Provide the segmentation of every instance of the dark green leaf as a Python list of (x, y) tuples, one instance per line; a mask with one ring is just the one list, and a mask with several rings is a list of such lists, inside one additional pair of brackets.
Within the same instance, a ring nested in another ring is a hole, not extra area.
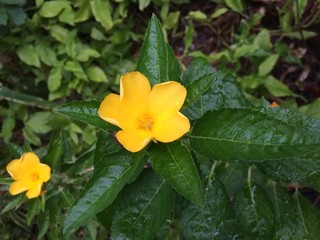
[(179, 141), (174, 141), (176, 142), (164, 144), (162, 143), (154, 144), (150, 150), (149, 154), (155, 171), (163, 176), (171, 185), (177, 191), (186, 198), (198, 204), (202, 205), (202, 190), (199, 175), (192, 157), (188, 149)]
[(27, 199), (25, 195), (25, 193), (24, 195), (23, 193), (18, 196), (12, 201), (2, 209), (0, 214), (3, 214), (9, 211), (10, 210), (19, 208)]
[(98, 161), (104, 160), (105, 157), (111, 153), (119, 152), (121, 150), (121, 146), (120, 145), (117, 141), (115, 137), (114, 132), (110, 132), (100, 131), (99, 134), (94, 153), (94, 166), (98, 166), (96, 165), (100, 162)]
[(214, 239), (218, 237), (220, 233), (220, 229), (227, 218), (230, 208), (231, 204), (230, 203), (229, 197), (225, 189), (223, 183), (219, 179), (214, 177), (211, 172), (209, 176), (207, 184), (205, 188), (204, 198), (204, 202), (203, 206), (199, 206), (191, 203), (187, 208), (183, 210), (182, 215), (182, 219), (181, 221), (185, 238), (188, 239)]
[(235, 215), (245, 231), (255, 237), (252, 239), (272, 239), (274, 232), (275, 224), (274, 220), (275, 216), (273, 206), (271, 201), (268, 196), (263, 189), (253, 183), (249, 183), (237, 192), (235, 196), (234, 203), (233, 207)]
[[(213, 73), (214, 77), (211, 88), (201, 97), (196, 100), (193, 104), (184, 110), (184, 112), (189, 119), (190, 120), (197, 119), (201, 117), (205, 113), (208, 111), (213, 110), (229, 108), (238, 108), (251, 107), (252, 105), (245, 97), (241, 91), (240, 87), (233, 76), (229, 75), (223, 78), (216, 73)], [(205, 78), (205, 74), (201, 74), (203, 70), (199, 71), (201, 78)], [(208, 72), (208, 67), (204, 68), (204, 72)], [(195, 79), (196, 75), (195, 73), (192, 79)]]
[(164, 38), (163, 31), (161, 25), (159, 21), (155, 15), (153, 15), (150, 21), (138, 60), (137, 65), (137, 70), (144, 74), (149, 80), (152, 85), (167, 81), (180, 81), (180, 67), (178, 62), (171, 47), (167, 44)]
[(35, 199), (31, 199), (28, 201), (27, 218), (27, 225), (30, 226), (30, 224), (34, 217), (39, 213), (40, 209), (40, 205), (41, 203), (39, 198), (33, 198)]
[(117, 211), (116, 211), (111, 229), (111, 239), (134, 239), (149, 240), (162, 226), (167, 218), (168, 218), (172, 207), (172, 190), (169, 184), (164, 179), (157, 175), (150, 169), (145, 171), (139, 179), (127, 188), (125, 190), (119, 199)]
[(110, 129), (109, 124), (103, 120), (98, 116), (98, 109), (100, 106), (100, 102), (92, 100), (90, 101), (84, 101), (72, 102), (64, 104), (56, 108), (55, 111), (62, 114), (72, 118), (73, 119), (84, 122), (91, 125), (98, 127), (104, 130)]
[(5, 26), (7, 25), (8, 17), (8, 16), (4, 8), (0, 7), (0, 25), (4, 25)]
[(39, 230), (38, 234), (37, 239), (43, 239), (44, 236), (47, 232), (50, 226), (50, 213), (49, 211), (45, 211), (40, 214), (39, 223)]
[(27, 16), (23, 8), (22, 7), (14, 6), (7, 6), (6, 9), (7, 14), (9, 17), (9, 18), (14, 24), (19, 25), (23, 24), (27, 18)]
[(25, 151), (24, 150), (24, 149), (17, 145), (12, 143), (7, 143), (6, 146), (8, 147), (9, 151), (14, 158), (19, 159), (20, 159), (20, 158)]
[(116, 153), (108, 156), (104, 160), (99, 162), (95, 169), (92, 177), (83, 189), (85, 189), (80, 195), (78, 199), (70, 210), (64, 221), (64, 232), (68, 232), (76, 229), (85, 223), (99, 212), (111, 204), (123, 187), (128, 183), (134, 180), (139, 174), (144, 166), (145, 160), (144, 155), (138, 155), (120, 154)]
[(48, 146), (48, 151), (46, 155), (43, 159), (42, 162), (49, 165), (52, 169), (59, 169), (61, 164), (60, 157), (62, 156), (63, 152), (63, 144), (62, 137), (60, 131), (56, 130), (52, 133)]
[(291, 159), (293, 158), (308, 159), (319, 158), (320, 134), (320, 121), (309, 118), (302, 115), (285, 109), (275, 108), (267, 108), (265, 109), (229, 109), (213, 111), (206, 113), (195, 125), (190, 137), (192, 147), (197, 151), (202, 154), (215, 159), (228, 161), (231, 160), (254, 160), (258, 161), (271, 160)]
[(21, 104), (30, 106), (34, 106), (45, 109), (50, 109), (53, 105), (53, 104), (41, 98), (36, 97), (11, 90), (5, 87), (0, 85), (0, 99), (6, 99), (6, 100), (15, 102)]
[(26, 0), (1, 0), (2, 3), (9, 5), (19, 5), (21, 6), (25, 4), (26, 2)]

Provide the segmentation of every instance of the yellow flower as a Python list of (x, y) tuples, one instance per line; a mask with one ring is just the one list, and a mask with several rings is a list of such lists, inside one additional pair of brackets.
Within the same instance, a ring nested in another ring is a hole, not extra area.
[(112, 94), (107, 95), (102, 102), (98, 111), (99, 116), (106, 121), (117, 126), (123, 130), (117, 132), (116, 136), (119, 142), (128, 150), (132, 152), (137, 152), (146, 146), (151, 140), (163, 142), (171, 142), (179, 138), (190, 130), (190, 125), (189, 120), (183, 115), (179, 111), (183, 104), (186, 96), (186, 90), (179, 82), (170, 81), (163, 83), (157, 84), (151, 89), (148, 79), (138, 71), (126, 73), (120, 80), (120, 95)]
[(40, 163), (38, 156), (32, 152), (27, 152), (22, 155), (20, 159), (13, 160), (8, 164), (6, 168), (8, 172), (15, 181), (11, 185), (9, 189), (10, 194), (15, 195), (27, 191), (26, 195), (29, 199), (37, 197), (40, 195), (43, 182), (47, 182), (50, 178), (50, 173), (51, 169), (48, 165)]

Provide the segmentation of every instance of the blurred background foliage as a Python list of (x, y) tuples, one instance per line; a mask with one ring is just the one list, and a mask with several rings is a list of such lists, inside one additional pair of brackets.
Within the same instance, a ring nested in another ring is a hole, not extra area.
[[(7, 193), (9, 181), (1, 180), (0, 197), (1, 210), (0, 221), (0, 231), (4, 239), (29, 239), (36, 232), (39, 239), (45, 236), (49, 239), (60, 239), (63, 215), (90, 175), (93, 156), (92, 149), (97, 138), (96, 128), (64, 118), (53, 112), (56, 105), (76, 100), (101, 99), (109, 92), (118, 92), (119, 76), (128, 71), (134, 70), (146, 27), (152, 13), (156, 14), (162, 21), (165, 33), (183, 67), (187, 66), (194, 57), (202, 57), (208, 59), (216, 68), (224, 73), (230, 73), (237, 77), (241, 86), (253, 101), (264, 98), (270, 102), (274, 101), (283, 106), (320, 119), (320, 49), (319, 45), (320, 5), (319, 1), (289, 0), (285, 1), (251, 0), (213, 0), (209, 1), (173, 0), (58, 0), (51, 1), (37, 0), (0, 0), (0, 151), (1, 155), (0, 168), (1, 177), (8, 177), (5, 171), (5, 166), (14, 156), (19, 157), (21, 152), (32, 149), (53, 168), (55, 173), (47, 187), (50, 193), (44, 198), (36, 199), (26, 202), (24, 195), (14, 198)], [(80, 229), (70, 238), (105, 239), (105, 231), (97, 222), (93, 221), (85, 227)], [(171, 235), (176, 237), (178, 230), (169, 229)], [(49, 208), (49, 214), (42, 211), (44, 204)]]

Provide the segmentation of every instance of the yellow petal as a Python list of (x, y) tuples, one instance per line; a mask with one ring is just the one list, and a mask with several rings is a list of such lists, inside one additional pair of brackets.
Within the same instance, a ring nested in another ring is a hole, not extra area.
[(43, 182), (47, 182), (50, 178), (50, 174), (51, 170), (49, 166), (45, 164), (40, 164), (38, 169), (40, 177), (40, 180)]
[(126, 131), (120, 130), (122, 131), (117, 132), (116, 136), (119, 142), (129, 151), (133, 152), (137, 152), (144, 148), (152, 139), (152, 136), (150, 131), (139, 129), (135, 129), (137, 130)]
[(123, 75), (120, 80), (120, 99), (123, 100), (129, 101), (134, 105), (138, 104), (138, 105), (146, 103), (151, 91), (151, 88), (148, 80), (144, 75), (137, 71), (133, 71), (135, 72), (129, 72)]
[(20, 181), (16, 181), (11, 184), (9, 188), (9, 191), (11, 195), (15, 195), (20, 193), (26, 191), (32, 187), (33, 187), (34, 184), (30, 181), (18, 180)]
[(190, 123), (188, 119), (178, 111), (167, 111), (156, 118), (152, 129), (152, 133), (155, 139), (161, 142), (171, 142), (176, 140), (182, 136), (189, 131), (190, 127)]
[(15, 180), (25, 179), (29, 176), (31, 171), (36, 168), (39, 165), (40, 161), (37, 155), (32, 152), (28, 152), (23, 154), (19, 160), (17, 159), (13, 160), (8, 164), (6, 168), (8, 172), (12, 177)]
[(156, 84), (153, 88), (149, 97), (149, 113), (151, 113), (151, 115), (156, 116), (167, 110), (179, 110), (182, 106), (186, 97), (186, 91), (185, 87), (180, 84), (180, 83), (172, 81), (168, 81), (170, 82), (160, 83), (162, 84)]
[(106, 96), (100, 105), (100, 107), (98, 110), (98, 115), (104, 120), (108, 122), (121, 128), (121, 126), (120, 122), (122, 122), (121, 108), (120, 103), (120, 96), (115, 94), (110, 94)]
[(29, 189), (26, 194), (27, 198), (30, 199), (37, 197), (40, 195), (42, 186), (42, 183), (38, 183), (36, 184), (35, 184), (33, 188)]

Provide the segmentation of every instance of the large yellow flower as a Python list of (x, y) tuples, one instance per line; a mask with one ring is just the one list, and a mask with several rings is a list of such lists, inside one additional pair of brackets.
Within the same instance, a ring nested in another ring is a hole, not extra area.
[(190, 130), (190, 125), (189, 120), (183, 115), (179, 111), (183, 104), (186, 96), (186, 90), (179, 82), (170, 81), (163, 83), (157, 84), (151, 89), (148, 79), (138, 71), (126, 73), (120, 80), (120, 95), (112, 94), (107, 95), (102, 102), (98, 111), (99, 116), (106, 121), (117, 126), (123, 130), (117, 132), (116, 136), (119, 142), (128, 150), (132, 152), (136, 152), (142, 149), (152, 140), (163, 142), (171, 142), (179, 138)]
[(20, 159), (13, 160), (8, 164), (6, 168), (8, 172), (15, 181), (11, 185), (9, 189), (10, 194), (15, 195), (27, 191), (26, 195), (29, 199), (37, 197), (40, 195), (41, 190), (43, 182), (47, 182), (50, 178), (50, 173), (51, 169), (48, 165), (40, 163), (38, 156), (32, 152), (27, 152), (22, 155)]

